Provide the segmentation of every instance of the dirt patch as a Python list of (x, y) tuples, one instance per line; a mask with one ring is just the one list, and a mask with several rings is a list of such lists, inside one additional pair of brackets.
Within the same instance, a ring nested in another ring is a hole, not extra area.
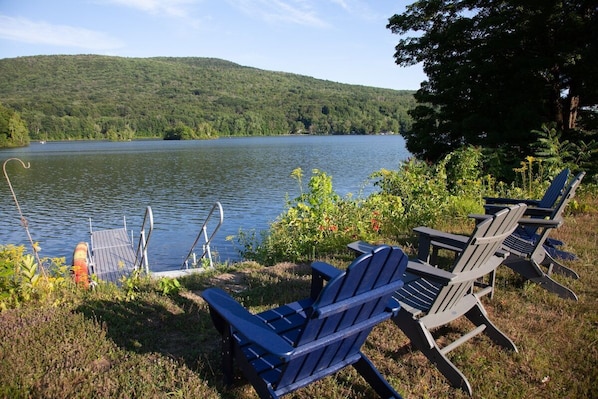
[[(246, 275), (251, 271), (239, 271), (241, 272), (227, 273), (222, 273), (209, 279), (209, 287), (217, 287), (231, 293), (237, 293), (241, 292), (247, 288), (245, 283), (246, 279)], [(199, 305), (203, 305), (206, 303), (201, 296), (203, 290), (194, 290), (192, 291), (185, 291), (180, 293), (181, 296)]]
[(214, 277), (210, 279), (211, 285), (217, 287), (221, 288), (229, 292), (237, 293), (243, 291), (246, 287), (244, 283), (245, 281), (246, 272), (238, 272), (234, 273), (224, 273)]

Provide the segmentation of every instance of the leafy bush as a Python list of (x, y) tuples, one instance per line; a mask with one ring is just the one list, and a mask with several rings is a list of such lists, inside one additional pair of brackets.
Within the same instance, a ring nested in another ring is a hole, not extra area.
[(514, 181), (509, 184), (502, 182), (491, 182), (493, 196), (512, 198), (523, 198), (538, 199), (542, 197), (554, 177), (567, 166), (562, 164), (557, 167), (548, 162), (543, 158), (529, 156), (520, 162), (520, 167), (514, 169), (515, 175)]
[(586, 171), (591, 174), (596, 171), (596, 160), (598, 153), (598, 143), (594, 139), (587, 141), (581, 138), (577, 140), (562, 140), (562, 134), (552, 125), (543, 125), (540, 130), (535, 130), (531, 131), (538, 137), (534, 145), (536, 152), (536, 158), (543, 162), (549, 174), (555, 175), (566, 166), (575, 172), (581, 169)]
[[(52, 294), (67, 286), (70, 279), (65, 278), (68, 271), (63, 258), (58, 258), (44, 261), (50, 263), (49, 275), (39, 273), (37, 262), (33, 256), (25, 253), (25, 246), (6, 245), (8, 246), (0, 246), (0, 310), (19, 307), (28, 302), (39, 302), (52, 298)], [(62, 299), (55, 299), (55, 301), (65, 300), (62, 295)]]
[(158, 283), (159, 290), (162, 294), (166, 296), (173, 295), (177, 294), (180, 290), (181, 286), (179, 281), (175, 278), (161, 278)]
[(299, 167), (291, 175), (299, 183), (300, 195), (291, 201), (287, 201), (287, 209), (270, 227), (266, 232), (239, 232), (237, 239), (242, 248), (241, 254), (244, 258), (270, 265), (280, 261), (304, 261), (324, 255), (331, 255), (343, 250), (350, 241), (361, 240), (375, 242), (395, 238), (411, 231), (413, 227), (420, 225), (434, 225), (454, 217), (464, 217), (473, 212), (481, 212), (482, 192), (487, 190), (489, 179), (481, 177), (481, 150), (469, 147), (451, 154), (435, 167), (420, 161), (411, 159), (403, 163), (397, 171), (381, 170), (372, 175), (380, 189), (365, 199), (341, 198), (333, 189), (332, 178), (320, 170), (313, 170), (306, 191), (303, 186), (303, 172)]
[(292, 201), (287, 201), (287, 210), (270, 227), (269, 231), (258, 236), (255, 232), (249, 233), (241, 231), (237, 238), (243, 249), (241, 254), (246, 258), (270, 265), (280, 261), (302, 261), (315, 258), (323, 254), (335, 253), (349, 242), (358, 239), (374, 239), (378, 236), (382, 222), (388, 212), (381, 212), (371, 205), (376, 201), (368, 202), (340, 197), (333, 189), (331, 177), (325, 173), (314, 169), (308, 184), (308, 190), (304, 193), (302, 181), (303, 172), (299, 167), (290, 175), (298, 181), (301, 194)]
[(380, 179), (375, 183), (384, 194), (402, 199), (403, 213), (395, 215), (398, 219), (393, 222), (402, 231), (406, 231), (419, 224), (431, 225), (444, 214), (448, 201), (449, 194), (446, 184), (446, 175), (443, 167), (438, 169), (416, 159), (410, 159), (399, 167), (398, 171), (381, 170), (373, 176)]
[(449, 154), (435, 166), (415, 159), (409, 159), (401, 165), (397, 171), (381, 170), (373, 175), (379, 179), (376, 183), (380, 188), (383, 194), (400, 199), (402, 206), (402, 213), (395, 212), (392, 223), (394, 228), (384, 230), (398, 234), (405, 234), (418, 225), (425, 225), (434, 226), (449, 219), (466, 217), (469, 213), (481, 212), (482, 197), (490, 191), (491, 181), (490, 177), (482, 175), (482, 150), (472, 147), (465, 147)]

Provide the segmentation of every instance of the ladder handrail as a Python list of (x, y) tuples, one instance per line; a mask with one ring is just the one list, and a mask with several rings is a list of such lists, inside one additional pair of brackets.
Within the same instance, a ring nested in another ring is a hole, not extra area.
[[(147, 206), (142, 225), (140, 231), (140, 235), (135, 256), (135, 260), (134, 267), (138, 268), (144, 267), (146, 273), (149, 273), (149, 266), (147, 253), (147, 249), (151, 235), (153, 231), (154, 224), (153, 219), (153, 214), (151, 206)], [(148, 228), (148, 232), (146, 236), (146, 223), (149, 223)]]
[[(222, 206), (219, 202), (215, 202), (204, 222), (189, 252), (185, 258), (182, 265), (183, 268), (188, 268), (188, 262), (189, 258), (193, 256), (195, 259), (194, 249), (203, 234), (205, 241), (203, 248), (203, 252), (200, 258), (203, 258), (207, 253), (210, 263), (210, 267), (213, 267), (210, 245), (211, 242), (216, 233), (219, 229), (223, 222), (223, 210)], [(219, 211), (219, 221), (217, 225), (211, 234), (208, 239), (207, 228), (207, 222), (211, 219), (212, 215), (217, 208)]]

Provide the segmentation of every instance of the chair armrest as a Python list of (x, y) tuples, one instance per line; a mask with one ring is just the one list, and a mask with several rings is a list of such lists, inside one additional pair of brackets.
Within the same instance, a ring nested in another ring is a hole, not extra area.
[(318, 297), (324, 285), (324, 281), (328, 281), (332, 279), (343, 272), (342, 271), (327, 263), (318, 261), (312, 263), (312, 276), (310, 297), (313, 301)]
[(406, 273), (429, 279), (444, 282), (449, 282), (458, 276), (447, 271), (433, 266), (427, 263), (419, 261), (408, 261)]
[(375, 245), (362, 241), (357, 241), (347, 244), (347, 248), (353, 251), (358, 255), (362, 255), (362, 254), (371, 252), (375, 247)]
[(551, 208), (529, 207), (525, 211), (524, 215), (526, 216), (547, 217), (551, 217), (555, 211), (555, 209)]
[(507, 206), (511, 204), (485, 204), (484, 206), (485, 214), (490, 215), (494, 214), (501, 210), (506, 208)]
[[(525, 212), (523, 217), (518, 220), (518, 224), (524, 226), (531, 226), (549, 228), (555, 228), (559, 226), (563, 223), (561, 218), (551, 219), (542, 219), (531, 217), (534, 216), (551, 216), (553, 210), (550, 208), (527, 208)], [(487, 215), (470, 214), (469, 217), (476, 219), (477, 223), (491, 216)]]
[(430, 251), (431, 247), (436, 247), (444, 249), (449, 249), (455, 251), (455, 248), (462, 249), (469, 238), (465, 236), (448, 233), (437, 230), (425, 226), (422, 226), (412, 229), (419, 234), (418, 247), (418, 259), (425, 262), (428, 262), (430, 257)]
[[(430, 242), (430, 247), (440, 249), (448, 250), (459, 254), (465, 247), (469, 238), (468, 236), (448, 233), (443, 233), (438, 237), (442, 237), (441, 239), (433, 238)], [(477, 223), (492, 216), (479, 214), (470, 214), (469, 217), (476, 219)], [(498, 249), (494, 255), (500, 258), (505, 258), (510, 254), (503, 249)], [(425, 262), (426, 262), (426, 259), (419, 259)], [(434, 229), (423, 228), (427, 230), (432, 230)], [(543, 224), (541, 221), (539, 225)]]
[(454, 245), (458, 246), (466, 243), (469, 237), (462, 235), (454, 234), (445, 232), (438, 230), (433, 229), (428, 227), (421, 226), (413, 229), (416, 232), (420, 234), (420, 237), (428, 238), (432, 241), (445, 242)]
[(523, 203), (529, 206), (538, 206), (540, 202), (539, 200), (529, 199), (518, 199), (508, 198), (488, 197), (484, 197), (486, 204), (497, 204), (514, 205), (519, 203)]
[[(524, 213), (525, 216), (546, 217), (550, 217), (554, 212), (554, 208), (542, 208), (535, 206), (528, 206)], [(505, 206), (497, 205), (484, 205), (485, 210), (486, 214), (494, 214), (500, 210), (505, 208)]]
[[(476, 220), (476, 224), (481, 222), (487, 219), (492, 217), (492, 211), (490, 214), (486, 213), (487, 214), (469, 214), (468, 217)], [(498, 207), (497, 206), (496, 211), (498, 211), (505, 208), (503, 207)]]
[(518, 219), (518, 224), (524, 226), (531, 226), (543, 228), (556, 228), (560, 226), (563, 222), (562, 218), (550, 219), (525, 218), (524, 218)]
[(318, 261), (317, 262), (313, 262), (311, 266), (312, 270), (312, 275), (317, 274), (325, 280), (329, 280), (344, 272), (327, 263)]
[(228, 294), (224, 291), (218, 288), (211, 288), (203, 291), (201, 295), (210, 307), (210, 311), (212, 314), (216, 313), (223, 321), (232, 326), (250, 341), (261, 347), (266, 351), (284, 360), (288, 360), (294, 349), (288, 342), (275, 333), (255, 316), (249, 312)]

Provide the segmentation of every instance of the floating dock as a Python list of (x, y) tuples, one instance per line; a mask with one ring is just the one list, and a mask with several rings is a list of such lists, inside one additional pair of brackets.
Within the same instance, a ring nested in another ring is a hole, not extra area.
[(149, 273), (147, 254), (147, 248), (153, 229), (153, 216), (151, 207), (147, 206), (145, 215), (139, 236), (139, 242), (136, 249), (133, 243), (133, 233), (127, 230), (126, 220), (123, 216), (123, 228), (110, 229), (94, 231), (92, 227), (92, 223), (90, 218), (90, 226), (91, 245), (88, 256), (91, 272), (99, 280), (118, 284), (123, 277), (127, 277), (135, 270), (141, 268), (147, 273)]
[(131, 238), (128, 235), (126, 228), (115, 229), (95, 231), (90, 231), (91, 239), (91, 244), (90, 263), (92, 273), (96, 275), (99, 280), (116, 283), (124, 276), (129, 276), (131, 272), (135, 269), (136, 257)]

